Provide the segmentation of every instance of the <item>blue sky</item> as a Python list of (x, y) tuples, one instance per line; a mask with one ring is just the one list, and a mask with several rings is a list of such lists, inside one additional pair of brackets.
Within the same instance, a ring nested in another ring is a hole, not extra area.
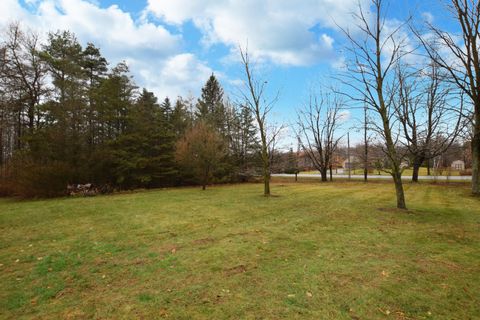
[[(280, 90), (281, 96), (274, 113), (278, 121), (289, 122), (294, 119), (295, 110), (305, 99), (311, 86), (319, 82), (328, 85), (332, 84), (331, 75), (339, 72), (338, 67), (345, 58), (344, 53), (345, 40), (338, 27), (351, 28), (355, 25), (351, 15), (360, 3), (366, 8), (369, 0), (262, 0), (134, 0), (0, 0), (0, 27), (15, 19), (44, 35), (49, 30), (68, 29), (74, 32), (82, 43), (91, 42), (97, 45), (112, 64), (126, 59), (138, 85), (153, 91), (162, 99), (167, 95), (173, 98), (177, 96), (198, 96), (201, 87), (211, 72), (215, 72), (228, 93), (235, 99), (242, 76), (237, 49), (239, 44), (244, 45), (248, 42), (249, 50), (257, 64), (259, 73), (267, 80), (272, 91)], [(444, 2), (437, 0), (391, 0), (387, 17), (392, 23), (403, 20), (412, 13), (417, 21), (428, 19), (448, 30), (454, 30), (454, 25), (450, 23)]]

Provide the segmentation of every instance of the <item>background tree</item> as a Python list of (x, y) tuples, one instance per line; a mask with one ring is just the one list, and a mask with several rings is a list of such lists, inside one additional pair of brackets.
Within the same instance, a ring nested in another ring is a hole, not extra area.
[(176, 174), (174, 158), (174, 154), (175, 138), (166, 122), (166, 118), (163, 111), (157, 103), (157, 98), (152, 93), (144, 89), (137, 100), (128, 111), (125, 131), (117, 138), (113, 144), (112, 154), (114, 173), (116, 178), (116, 182), (124, 188), (138, 188), (147, 187), (147, 188), (172, 185)]
[(333, 157), (341, 137), (338, 136), (338, 131), (340, 126), (341, 118), (340, 112), (344, 106), (343, 102), (338, 95), (333, 94), (333, 98), (330, 94), (321, 93), (320, 95), (311, 94), (307, 106), (297, 114), (297, 138), (303, 150), (315, 167), (321, 173), (321, 178), (324, 182), (328, 180), (328, 170), (332, 168)]
[(422, 43), (431, 59), (441, 68), (445, 70), (450, 75), (453, 82), (470, 100), (473, 107), (472, 114), (467, 116), (472, 122), (472, 193), (477, 196), (480, 195), (480, 56), (479, 52), (480, 20), (480, 1), (476, 0), (450, 0), (448, 7), (461, 30), (461, 34), (458, 38), (453, 34), (444, 31), (430, 23), (428, 25), (430, 36), (426, 37), (422, 36), (418, 29), (415, 33)]
[(202, 189), (205, 190), (213, 174), (218, 163), (222, 161), (226, 153), (224, 141), (220, 135), (205, 122), (199, 121), (190, 129), (185, 133), (184, 137), (179, 140), (176, 145), (176, 158), (182, 169), (192, 171), (202, 185)]
[(292, 147), (291, 149), (290, 147), (287, 157), (284, 172), (288, 174), (295, 174), (295, 181), (297, 181), (297, 176), (299, 172), (298, 159), (298, 153), (294, 152)]
[(98, 115), (96, 103), (97, 102), (98, 88), (101, 82), (105, 77), (108, 70), (108, 61), (101, 55), (100, 50), (91, 43), (88, 43), (82, 54), (83, 55), (82, 64), (86, 74), (87, 83), (86, 85), (87, 89), (88, 103), (87, 109), (88, 135), (87, 142), (89, 147), (89, 151), (92, 152), (95, 144), (99, 141), (96, 141), (98, 128), (96, 119)]
[(233, 154), (235, 158), (235, 162), (238, 168), (241, 181), (244, 181), (254, 174), (254, 172), (257, 166), (259, 150), (258, 131), (255, 125), (255, 120), (251, 110), (247, 105), (243, 104), (239, 106), (239, 107), (234, 118), (232, 141)]
[[(393, 100), (399, 121), (401, 125), (405, 142), (404, 144), (408, 150), (413, 168), (412, 181), (418, 182), (419, 169), (426, 160), (428, 162), (432, 159), (444, 153), (455, 141), (462, 128), (461, 110), (463, 109), (463, 99), (453, 99), (452, 90), (437, 64), (433, 60), (429, 65), (419, 70), (415, 70), (403, 64), (399, 64), (396, 69), (396, 75), (398, 84), (397, 97)], [(453, 108), (449, 100), (459, 104), (458, 111)]]
[[(5, 32), (5, 40), (2, 45), (3, 49), (1, 59), (2, 67), (0, 71), (0, 76), (2, 83), (5, 110), (4, 119), (8, 117), (16, 120), (12, 123), (14, 126), (14, 145), (10, 147), (12, 151), (21, 149), (26, 141), (25, 136), (34, 133), (34, 130), (40, 126), (41, 114), (40, 101), (45, 96), (48, 91), (45, 83), (46, 73), (46, 66), (39, 57), (40, 44), (38, 35), (32, 32), (22, 30), (18, 23), (13, 23), (8, 26)], [(10, 116), (6, 115), (10, 112)]]
[(188, 101), (186, 101), (179, 96), (172, 111), (169, 121), (172, 126), (173, 132), (178, 140), (184, 134), (187, 129), (192, 126), (192, 116), (189, 112), (188, 105)]
[(224, 93), (223, 89), (214, 74), (212, 74), (202, 89), (201, 97), (197, 103), (197, 109), (195, 114), (198, 119), (205, 121), (210, 124), (223, 135), (225, 135), (225, 112)]

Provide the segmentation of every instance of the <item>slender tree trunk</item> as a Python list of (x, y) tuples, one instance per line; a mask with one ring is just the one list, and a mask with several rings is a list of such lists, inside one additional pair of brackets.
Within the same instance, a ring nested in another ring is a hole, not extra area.
[(333, 172), (332, 165), (329, 166), (330, 178), (330, 182), (333, 182)]
[(475, 131), (474, 136), (472, 140), (472, 193), (476, 196), (480, 196), (480, 152), (480, 114), (476, 120), (475, 127)]
[(30, 135), (33, 131), (35, 123), (35, 115), (34, 111), (35, 111), (34, 105), (30, 105), (28, 109), (28, 126), (30, 133)]
[(203, 179), (202, 188), (202, 190), (206, 190), (206, 187), (208, 183), (209, 170), (208, 167), (205, 171)]
[[(385, 137), (387, 149), (388, 154), (391, 159), (392, 163), (392, 174), (396, 190), (397, 206), (398, 209), (407, 209), (406, 204), (403, 186), (403, 183), (401, 177), (400, 160), (397, 159), (397, 154), (393, 140), (388, 118), (385, 107), (382, 108), (383, 111), (382, 118)], [(380, 91), (379, 96), (381, 97), (381, 101), (384, 101), (382, 93)]]
[(264, 196), (266, 196), (266, 197), (270, 196), (270, 178), (268, 174), (268, 179), (267, 177), (264, 181)]
[(267, 149), (266, 142), (264, 142), (263, 153), (262, 151), (263, 165), (263, 169), (264, 189), (264, 196), (268, 197), (271, 193), (270, 188), (270, 181), (271, 177), (270, 166), (270, 161)]
[(364, 182), (368, 182), (368, 141), (367, 122), (367, 107), (365, 104), (364, 111)]
[(399, 168), (395, 168), (393, 173), (393, 177), (396, 191), (397, 203), (397, 208), (402, 209), (407, 209), (406, 205), (405, 200), (403, 185), (401, 178), (401, 174)]
[(419, 172), (421, 165), (425, 159), (425, 157), (421, 156), (416, 156), (414, 159), (413, 163), (413, 167), (412, 182), (418, 182)]

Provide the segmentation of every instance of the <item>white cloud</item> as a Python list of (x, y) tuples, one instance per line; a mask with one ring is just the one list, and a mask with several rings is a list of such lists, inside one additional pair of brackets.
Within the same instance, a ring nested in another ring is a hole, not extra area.
[[(351, 13), (358, 8), (359, 0), (305, 0), (301, 1), (281, 0), (268, 0), (264, 1), (250, 0), (226, 0), (222, 1), (212, 0), (148, 0), (148, 10), (159, 18), (169, 23), (180, 26), (190, 20), (202, 31), (205, 44), (212, 44), (221, 43), (233, 48), (248, 43), (249, 50), (256, 59), (267, 59), (277, 64), (296, 65), (310, 65), (323, 60), (335, 60), (336, 56), (333, 49), (334, 39), (325, 32), (319, 31), (325, 28), (336, 29), (338, 24), (343, 27), (348, 27), (351, 22)], [(367, 0), (360, 0), (364, 5)]]
[(432, 24), (434, 22), (435, 18), (433, 14), (429, 12), (423, 12), (422, 14), (422, 18), (426, 21), (425, 22)]
[[(198, 85), (199, 77), (205, 76), (203, 82), (207, 80), (210, 70), (203, 62), (199, 61), (192, 55), (182, 53), (183, 36), (170, 33), (164, 26), (154, 24), (143, 19), (139, 20), (133, 19), (130, 13), (123, 11), (116, 5), (105, 8), (100, 7), (92, 1), (82, 0), (29, 0), (23, 7), (18, 0), (0, 0), (0, 28), (13, 21), (19, 21), (22, 25), (30, 28), (41, 34), (45, 34), (49, 31), (64, 30), (69, 30), (75, 33), (80, 42), (84, 45), (89, 41), (101, 48), (102, 52), (113, 65), (123, 60), (129, 64), (138, 84), (154, 91), (160, 98), (167, 94), (171, 96), (183, 95), (193, 90), (192, 84)], [(173, 72), (172, 64), (180, 69)], [(195, 91), (199, 91), (200, 85)]]
[(181, 93), (184, 95), (187, 93), (196, 93), (203, 85), (213, 71), (203, 62), (198, 60), (193, 54), (187, 53), (172, 56), (166, 61), (161, 70), (155, 70), (151, 68), (143, 62), (137, 61), (132, 62), (133, 67), (141, 69), (141, 77), (147, 81), (146, 84), (149, 90), (152, 90), (158, 94), (160, 98), (168, 96), (171, 98), (176, 98), (175, 93)]
[(352, 115), (350, 111), (348, 110), (343, 110), (345, 111), (341, 111), (338, 116), (340, 121), (340, 122), (344, 123), (349, 121), (352, 117)]

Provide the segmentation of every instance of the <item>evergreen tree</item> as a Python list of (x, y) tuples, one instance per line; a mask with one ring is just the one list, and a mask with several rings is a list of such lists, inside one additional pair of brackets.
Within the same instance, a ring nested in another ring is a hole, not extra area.
[(55, 99), (48, 102), (45, 106), (52, 125), (44, 132), (49, 138), (45, 140), (55, 145), (44, 150), (52, 151), (50, 155), (43, 154), (49, 157), (51, 161), (58, 161), (68, 164), (72, 169), (71, 183), (83, 180), (86, 167), (86, 137), (85, 130), (87, 126), (85, 120), (87, 116), (85, 83), (86, 75), (82, 66), (83, 58), (83, 51), (81, 46), (74, 35), (68, 31), (58, 32), (49, 34), (47, 43), (44, 47), (41, 56), (46, 63), (54, 86)]
[(163, 186), (172, 184), (176, 173), (174, 161), (174, 148), (175, 140), (165, 120), (162, 110), (158, 104), (157, 99), (154, 94), (144, 89), (135, 103), (129, 111), (126, 130), (114, 143), (114, 164), (116, 181), (115, 182), (125, 188), (152, 187)]
[(197, 105), (196, 118), (205, 121), (211, 125), (223, 135), (225, 134), (225, 122), (226, 118), (225, 111), (225, 105), (223, 100), (224, 96), (224, 92), (220, 84), (214, 74), (212, 74), (206, 83), (202, 90), (201, 98), (198, 100)]
[(186, 129), (192, 125), (192, 118), (187, 106), (187, 102), (180, 97), (179, 97), (176, 102), (169, 121), (172, 127), (173, 131), (178, 140), (181, 136), (185, 133)]
[(290, 174), (297, 174), (299, 170), (298, 167), (298, 163), (297, 156), (293, 150), (291, 147), (287, 155), (287, 159), (286, 164), (284, 170), (285, 173)]
[(167, 121), (169, 121), (170, 118), (172, 113), (172, 107), (170, 99), (167, 96), (164, 101), (161, 105), (161, 108), (163, 112), (164, 116)]
[(88, 106), (87, 116), (88, 126), (88, 144), (90, 148), (90, 153), (93, 149), (93, 147), (98, 141), (97, 137), (98, 131), (96, 118), (98, 117), (96, 102), (96, 96), (99, 94), (98, 89), (100, 82), (104, 79), (108, 69), (108, 61), (101, 55), (100, 50), (90, 43), (88, 43), (82, 54), (83, 55), (82, 66), (86, 73), (86, 77), (88, 82), (87, 86)]

